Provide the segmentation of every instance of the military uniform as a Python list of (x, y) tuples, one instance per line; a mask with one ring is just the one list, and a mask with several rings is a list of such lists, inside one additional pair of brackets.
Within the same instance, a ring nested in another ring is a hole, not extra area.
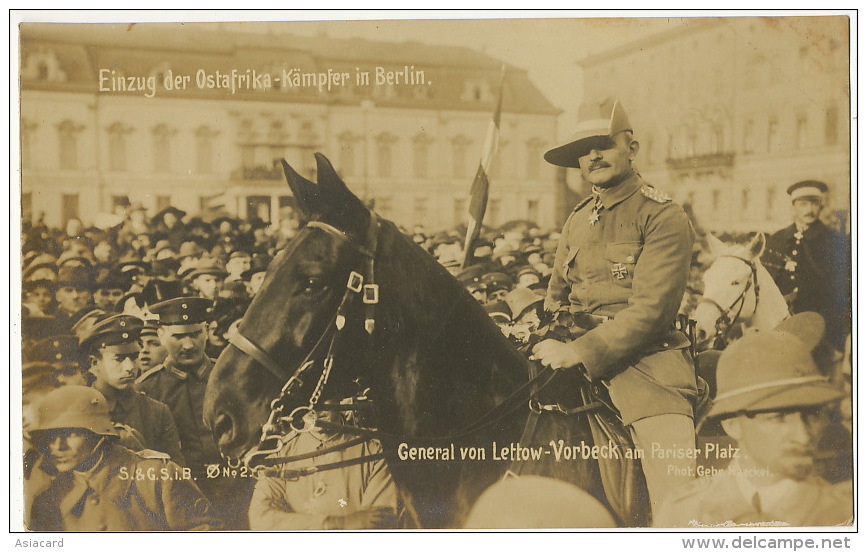
[(32, 506), (29, 529), (36, 531), (178, 531), (220, 529), (222, 524), (212, 513), (210, 504), (192, 481), (183, 479), (181, 469), (171, 461), (160, 459), (147, 459), (117, 444), (111, 444), (101, 451), (102, 457), (93, 467), (85, 472), (70, 471), (57, 475), (49, 486), (35, 497)]
[(598, 324), (569, 344), (576, 348), (589, 375), (606, 382), (612, 399), (627, 425), (639, 419), (664, 414), (694, 415), (692, 401), (697, 393), (695, 371), (687, 355), (688, 339), (672, 328), (685, 290), (695, 233), (684, 211), (666, 195), (645, 183), (636, 173), (615, 187), (601, 192), (598, 206), (592, 196), (578, 205), (567, 220), (560, 239), (545, 304), (546, 311), (566, 309), (578, 318)]
[(173, 416), (176, 425), (183, 457), (196, 476), (204, 476), (205, 464), (221, 462), (221, 457), (211, 431), (205, 426), (203, 418), (204, 400), (206, 384), (213, 365), (211, 360), (206, 357), (195, 370), (187, 371), (177, 368), (169, 357), (164, 363), (141, 375), (137, 383), (137, 388), (149, 397), (167, 405)]
[(845, 236), (827, 227), (819, 220), (801, 231), (794, 224), (775, 233), (769, 238), (762, 261), (783, 294), (790, 297), (790, 306), (792, 314), (811, 311), (821, 314), (826, 321), (828, 340), (835, 349), (842, 350), (845, 338), (850, 331), (850, 255), (849, 246)]
[(144, 439), (144, 444), (150, 449), (165, 453), (175, 462), (181, 465), (186, 464), (181, 448), (179, 433), (170, 409), (164, 404), (147, 396), (141, 391), (131, 390), (118, 396), (113, 409), (109, 412), (112, 420), (129, 426), (139, 431)]
[(654, 521), (656, 527), (718, 526), (731, 524), (744, 525), (787, 525), (799, 527), (830, 526), (853, 523), (852, 499), (853, 493), (852, 481), (832, 484), (816, 476), (812, 476), (803, 481), (784, 480), (774, 489), (751, 492), (749, 483), (742, 481), (736, 460), (733, 466), (711, 476), (698, 479), (672, 491)]

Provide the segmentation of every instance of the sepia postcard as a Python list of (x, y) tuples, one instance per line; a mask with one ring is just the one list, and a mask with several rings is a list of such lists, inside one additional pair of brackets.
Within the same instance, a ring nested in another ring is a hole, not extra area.
[[(14, 547), (73, 547), (81, 533), (222, 531), (227, 535), (281, 531), (596, 531), (634, 538), (642, 532), (722, 532), (718, 547), (775, 547), (774, 534), (789, 528), (824, 531), (801, 547), (846, 548), (856, 528), (853, 332), (853, 47), (858, 19), (852, 12), (473, 12), (472, 18), (449, 12), (347, 14), (243, 12), (33, 12), (12, 12), (11, 197), (10, 530)], [(163, 543), (144, 534), (137, 547)]]

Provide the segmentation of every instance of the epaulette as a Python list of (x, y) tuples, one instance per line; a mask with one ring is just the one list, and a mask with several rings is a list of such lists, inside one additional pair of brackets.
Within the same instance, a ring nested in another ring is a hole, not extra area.
[(160, 364), (140, 374), (138, 378), (135, 381), (136, 384), (143, 382), (147, 378), (163, 369), (164, 364)]
[(144, 449), (139, 451), (135, 451), (135, 453), (143, 458), (148, 459), (156, 459), (169, 460), (171, 459), (169, 455), (163, 452), (158, 451), (151, 449)]
[(585, 198), (577, 204), (575, 208), (574, 207), (573, 212), (577, 212), (587, 204), (593, 199), (593, 195), (590, 195)]
[(665, 193), (649, 185), (646, 184), (641, 186), (641, 191), (644, 196), (648, 198), (661, 204), (664, 204), (672, 201), (672, 197)]

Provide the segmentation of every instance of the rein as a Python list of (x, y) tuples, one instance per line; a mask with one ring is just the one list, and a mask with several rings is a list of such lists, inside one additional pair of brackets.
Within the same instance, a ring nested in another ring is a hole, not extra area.
[[(724, 348), (728, 341), (728, 334), (734, 324), (741, 316), (749, 290), (754, 288), (755, 302), (753, 312), (757, 311), (760, 297), (757, 267), (753, 262), (736, 255), (720, 255), (724, 257), (736, 259), (746, 264), (751, 269), (751, 275), (744, 288), (727, 309), (722, 307), (718, 302), (710, 298), (702, 297), (698, 304), (707, 303), (718, 309), (720, 315), (715, 322), (716, 333), (702, 343), (706, 343), (713, 340), (715, 348)], [(730, 315), (734, 312), (734, 316)]]

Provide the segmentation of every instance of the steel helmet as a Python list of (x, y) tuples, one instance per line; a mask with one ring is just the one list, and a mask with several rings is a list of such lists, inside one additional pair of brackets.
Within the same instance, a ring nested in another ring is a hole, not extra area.
[(37, 422), (31, 432), (36, 433), (42, 431), (58, 429), (79, 428), (86, 429), (96, 434), (117, 437), (118, 434), (110, 418), (107, 400), (100, 392), (90, 387), (74, 385), (68, 385), (54, 390), (45, 395), (39, 403), (38, 408)]

